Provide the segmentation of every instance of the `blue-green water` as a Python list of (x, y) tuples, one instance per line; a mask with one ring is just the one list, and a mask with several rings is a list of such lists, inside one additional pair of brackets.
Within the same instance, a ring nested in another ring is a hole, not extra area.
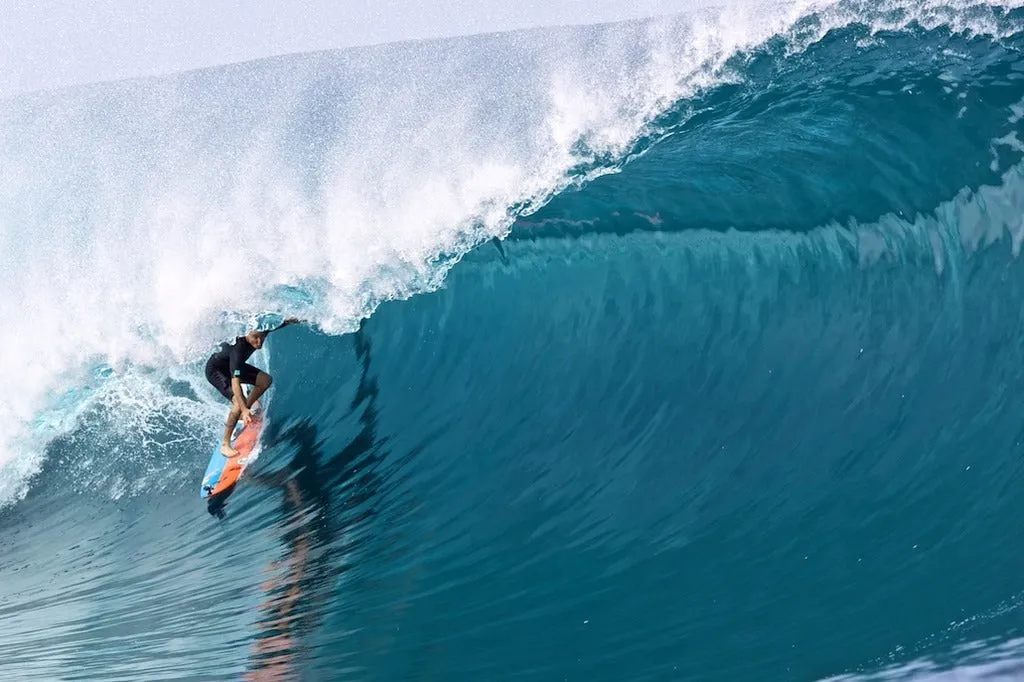
[[(14, 397), (1, 404), (5, 505), (0, 512), (0, 678), (21, 680), (256, 679), (347, 680), (1024, 680), (1022, 552), (1015, 538), (1024, 511), (1022, 330), (1024, 206), (1024, 13), (997, 5), (841, 4), (819, 8), (766, 7), (613, 26), (552, 30), (281, 59), (168, 78), (33, 95), (2, 103), (1, 252), (10, 286), (0, 305), (14, 348), (0, 364)], [(254, 361), (274, 374), (262, 453), (218, 520), (207, 513), (197, 489), (227, 405), (202, 381), (201, 365), (215, 340), (296, 311), (310, 323), (276, 332)]]

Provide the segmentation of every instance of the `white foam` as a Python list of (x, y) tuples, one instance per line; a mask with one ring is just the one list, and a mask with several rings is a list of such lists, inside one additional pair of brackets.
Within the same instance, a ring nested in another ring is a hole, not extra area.
[[(651, 119), (698, 89), (736, 77), (726, 69), (727, 59), (780, 33), (798, 50), (830, 29), (876, 10), (848, 4), (799, 2), (785, 5), (737, 5), (649, 22), (391, 46), (339, 55), (303, 56), (191, 74), (12, 99), (0, 105), (0, 255), (6, 285), (0, 296), (0, 333), (6, 341), (0, 362), (0, 505), (23, 495), (48, 437), (64, 428), (80, 407), (59, 407), (56, 427), (32, 431), (40, 411), (69, 389), (96, 384), (87, 369), (108, 364), (116, 377), (135, 367), (169, 367), (199, 360), (219, 340), (239, 332), (264, 310), (301, 314), (331, 333), (349, 330), (382, 300), (405, 297), (440, 285), (448, 268), (473, 245), (505, 234), (517, 210), (538, 204), (569, 183), (572, 168), (626, 153)], [(934, 10), (915, 2), (897, 23), (925, 16), (952, 22), (957, 9)], [(294, 287), (305, 302), (285, 311), (279, 288)]]
[[(1024, 639), (1017, 638), (1002, 642), (981, 640), (963, 642), (951, 647), (951, 651), (943, 651), (942, 661), (922, 656), (909, 661), (880, 665), (876, 670), (868, 672), (848, 673), (824, 678), (819, 682), (879, 682), (887, 680), (912, 680), (920, 682), (965, 682), (975, 680), (989, 682), (1008, 682), (1021, 679), (1024, 673)], [(897, 647), (887, 658), (897, 660), (907, 655), (903, 647)], [(955, 666), (949, 663), (950, 653), (956, 662)]]

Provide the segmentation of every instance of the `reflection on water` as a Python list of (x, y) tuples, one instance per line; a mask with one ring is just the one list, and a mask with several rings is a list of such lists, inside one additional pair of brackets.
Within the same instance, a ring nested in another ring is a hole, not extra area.
[[(265, 597), (260, 607), (259, 630), (253, 642), (249, 670), (244, 679), (256, 681), (297, 679), (303, 659), (309, 655), (309, 645), (303, 641), (321, 621), (336, 578), (350, 567), (346, 562), (355, 542), (346, 543), (347, 532), (365, 521), (373, 512), (365, 502), (375, 495), (376, 477), (364, 470), (384, 455), (376, 436), (378, 386), (370, 374), (371, 346), (362, 328), (351, 336), (362, 368), (359, 383), (351, 404), (352, 411), (363, 409), (359, 419), (362, 428), (347, 446), (333, 456), (324, 456), (316, 428), (309, 420), (292, 425), (279, 434), (268, 434), (268, 442), (292, 445), (297, 452), (284, 469), (272, 474), (253, 474), (252, 483), (281, 490), (281, 539), (285, 554), (269, 564), (268, 571), (272, 576), (262, 586)], [(356, 472), (352, 465), (358, 460), (363, 471), (354, 487), (344, 485)], [(360, 507), (366, 510), (353, 516), (343, 513), (347, 507)], [(335, 490), (345, 490), (344, 500), (335, 499)]]

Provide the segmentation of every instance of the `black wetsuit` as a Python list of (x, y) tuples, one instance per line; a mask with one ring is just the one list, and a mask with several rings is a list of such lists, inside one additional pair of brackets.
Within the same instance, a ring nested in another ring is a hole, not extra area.
[(236, 338), (233, 344), (225, 342), (221, 345), (221, 349), (212, 355), (206, 363), (205, 374), (208, 381), (224, 396), (229, 400), (233, 400), (233, 392), (231, 384), (232, 377), (238, 377), (243, 384), (255, 384), (259, 369), (245, 362), (255, 351), (255, 348), (249, 343), (245, 337), (241, 336)]

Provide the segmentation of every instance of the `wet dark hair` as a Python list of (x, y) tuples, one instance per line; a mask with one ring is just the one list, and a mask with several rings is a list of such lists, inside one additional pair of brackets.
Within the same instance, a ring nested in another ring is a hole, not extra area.
[(234, 484), (226, 489), (215, 495), (211, 495), (207, 501), (207, 509), (209, 513), (219, 519), (223, 519), (225, 516), (224, 508), (227, 500), (233, 492), (237, 484)]

